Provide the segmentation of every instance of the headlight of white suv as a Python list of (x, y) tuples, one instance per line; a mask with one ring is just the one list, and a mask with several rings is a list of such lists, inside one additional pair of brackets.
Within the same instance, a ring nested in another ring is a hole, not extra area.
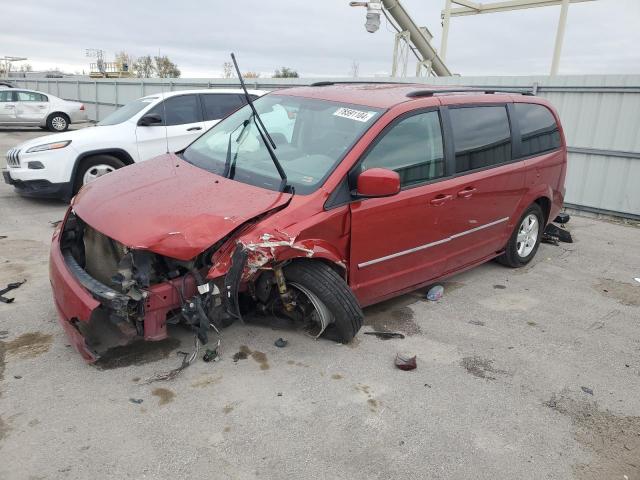
[(45, 144), (37, 146), (32, 147), (27, 150), (26, 153), (32, 153), (51, 150), (64, 148), (70, 144), (71, 140), (66, 141)]

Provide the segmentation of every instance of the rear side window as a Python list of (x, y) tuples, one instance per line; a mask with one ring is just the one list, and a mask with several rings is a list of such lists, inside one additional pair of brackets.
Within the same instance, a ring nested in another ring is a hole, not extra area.
[[(194, 123), (202, 121), (202, 116), (200, 104), (196, 95), (181, 95), (168, 98), (163, 102), (153, 108), (150, 113), (158, 114), (164, 121), (166, 114), (166, 126), (170, 126)], [(158, 125), (165, 125), (164, 122)]]
[(203, 94), (201, 96), (203, 100), (205, 112), (205, 120), (218, 120), (223, 118), (232, 112), (243, 106), (246, 102), (242, 96), (235, 94)]
[(42, 94), (32, 92), (16, 91), (17, 97), (17, 101), (22, 102), (47, 102), (48, 100), (46, 96)]
[(13, 91), (9, 90), (0, 90), (0, 102), (13, 102)]
[(541, 105), (520, 103), (515, 103), (515, 109), (516, 117), (519, 123), (521, 135), (521, 152), (522, 156), (530, 156), (557, 149), (561, 146), (559, 129), (554, 117), (550, 111), (545, 107)]
[(455, 158), (456, 172), (458, 173), (504, 163), (511, 160), (511, 136), (509, 122), (505, 106), (483, 106), (477, 107), (453, 108), (449, 110), (455, 148)]
[(366, 156), (361, 165), (361, 171), (373, 168), (384, 168), (396, 171), (399, 174), (402, 186), (409, 186), (444, 176), (444, 162), (443, 145), (440, 121), (438, 112), (433, 111), (414, 115), (403, 119), (391, 127)]

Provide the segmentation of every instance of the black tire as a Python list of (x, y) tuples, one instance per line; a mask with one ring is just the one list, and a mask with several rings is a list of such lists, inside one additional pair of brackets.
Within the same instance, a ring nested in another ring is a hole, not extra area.
[[(521, 267), (529, 263), (533, 258), (538, 250), (539, 246), (545, 226), (545, 217), (541, 207), (536, 203), (532, 203), (525, 211), (518, 221), (502, 255), (497, 258), (498, 262), (506, 266), (513, 268)], [(518, 243), (517, 239), (520, 228), (525, 218), (532, 214), (537, 217), (539, 227), (536, 241), (534, 247), (528, 255), (524, 256), (520, 256), (517, 247)]]
[(62, 132), (66, 131), (69, 127), (70, 123), (70, 118), (65, 114), (60, 112), (56, 112), (49, 115), (47, 119), (47, 129), (53, 132)]
[(305, 287), (318, 297), (333, 314), (335, 322), (328, 327), (323, 334), (324, 337), (343, 343), (348, 343), (353, 339), (362, 326), (364, 315), (355, 296), (343, 279), (329, 266), (319, 261), (307, 260), (297, 260), (285, 267), (284, 274), (287, 281), (297, 283)]
[(82, 161), (77, 171), (75, 176), (73, 194), (75, 195), (83, 185), (83, 179), (86, 173), (91, 169), (99, 165), (109, 165), (115, 170), (124, 167), (125, 165), (122, 161), (115, 157), (108, 155), (96, 155), (82, 160)]

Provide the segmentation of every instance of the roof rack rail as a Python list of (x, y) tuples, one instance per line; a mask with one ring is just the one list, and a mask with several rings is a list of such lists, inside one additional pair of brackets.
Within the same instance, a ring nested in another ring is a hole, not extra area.
[(387, 81), (369, 81), (320, 81), (309, 84), (308, 86), (315, 87), (336, 85), (345, 84), (402, 84), (411, 85), (407, 82)]
[(483, 93), (487, 94), (506, 93), (511, 93), (532, 96), (534, 95), (533, 90), (525, 88), (521, 89), (501, 88), (469, 88), (461, 87), (463, 88), (439, 89), (426, 89), (416, 90), (408, 93), (406, 97), (430, 97), (435, 94), (446, 93)]

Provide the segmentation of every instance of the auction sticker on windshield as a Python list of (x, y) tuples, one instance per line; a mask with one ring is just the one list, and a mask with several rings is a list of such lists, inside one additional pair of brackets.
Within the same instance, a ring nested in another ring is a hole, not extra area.
[(366, 122), (372, 118), (377, 112), (373, 112), (361, 111), (344, 107), (342, 107), (332, 114), (335, 116), (346, 118), (362, 122)]

